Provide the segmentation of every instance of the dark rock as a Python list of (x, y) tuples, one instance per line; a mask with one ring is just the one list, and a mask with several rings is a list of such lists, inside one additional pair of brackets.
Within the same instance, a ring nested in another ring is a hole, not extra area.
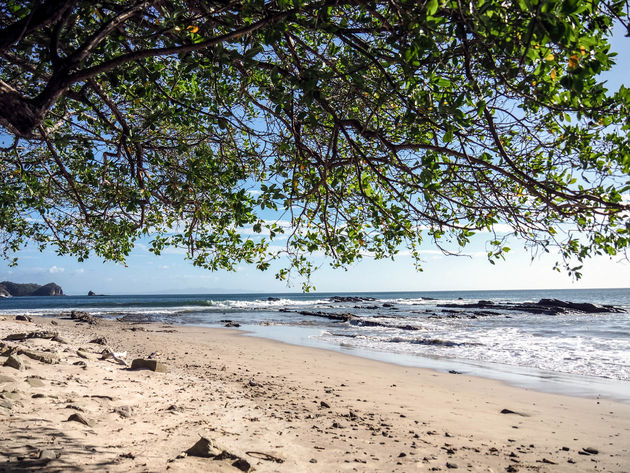
[(23, 360), (19, 355), (15, 354), (11, 354), (5, 362), (4, 365), (5, 366), (9, 367), (22, 371), (26, 369), (26, 366)]
[(33, 321), (32, 317), (24, 315), (17, 315), (15, 318), (15, 320), (20, 321), (33, 322)]
[(240, 327), (240, 324), (236, 322), (230, 321), (223, 326), (228, 327), (233, 327), (237, 328)]
[(595, 448), (591, 447), (586, 447), (581, 450), (588, 454), (595, 455), (599, 454), (599, 450)]
[(447, 468), (450, 469), (457, 469), (458, 467), (458, 465), (454, 463), (447, 462), (446, 465)]
[(106, 338), (104, 337), (99, 337), (90, 341), (89, 343), (97, 344), (102, 345), (108, 345), (108, 342)]
[(93, 316), (86, 312), (73, 310), (70, 314), (70, 318), (77, 321), (87, 323), (91, 325), (96, 324), (96, 320)]
[(324, 401), (321, 401), (320, 404), (321, 407), (324, 408), (329, 409), (330, 407), (330, 405)]
[(332, 302), (340, 303), (353, 302), (357, 303), (358, 302), (374, 301), (377, 300), (373, 297), (365, 297), (345, 296), (334, 296), (328, 299)]
[(272, 302), (276, 302), (280, 301), (280, 298), (274, 297), (269, 297), (268, 296), (267, 301)]
[(448, 373), (453, 374), (462, 374), (461, 372), (454, 370), (449, 370)]
[(509, 302), (503, 303), (495, 303), (491, 301), (481, 300), (475, 303), (467, 303), (463, 304), (452, 303), (438, 304), (437, 307), (456, 309), (484, 309), (490, 307), (495, 310), (516, 311), (535, 314), (550, 315), (559, 315), (574, 312), (589, 313), (625, 313), (623, 309), (609, 305), (600, 305), (588, 303), (577, 303), (552, 299), (542, 299), (536, 303), (525, 302), (521, 303), (513, 303)]
[(213, 442), (213, 441), (205, 437), (201, 437), (195, 444), (186, 451), (186, 455), (192, 456), (206, 458), (216, 457), (222, 453), (222, 449), (218, 448)]
[(313, 464), (317, 463), (317, 460), (314, 458), (310, 459), (309, 462)]
[(528, 415), (526, 414), (521, 413), (508, 409), (503, 409), (499, 412), (502, 414), (511, 414), (520, 416), (524, 417), (528, 417)]
[[(347, 314), (349, 313), (341, 314), (329, 313), (318, 311), (307, 311), (305, 310), (297, 312), (302, 315), (309, 316), (327, 318), (327, 319), (341, 321), (346, 322), (351, 320), (356, 317), (354, 314)], [(286, 310), (287, 313), (292, 311)]]
[(324, 318), (342, 322), (346, 322), (354, 326), (359, 326), (372, 327), (379, 326), (391, 328), (396, 328), (402, 330), (411, 330), (415, 331), (420, 330), (420, 327), (409, 325), (401, 325), (382, 322), (371, 320), (371, 317), (363, 317), (350, 313), (344, 313), (340, 314), (336, 313), (331, 313), (319, 311), (309, 311), (305, 310), (301, 311), (292, 311), (288, 309), (281, 309), (280, 312), (295, 312), (301, 315)]
[(94, 421), (92, 421), (88, 419), (80, 413), (74, 413), (66, 420), (69, 422), (73, 421), (76, 422), (92, 427), (94, 425)]
[(558, 463), (551, 461), (553, 460), (546, 459), (548, 458), (543, 458), (541, 461), (546, 464), (556, 465)]
[(90, 290), (87, 295), (90, 296), (96, 296), (96, 294), (94, 292)]
[(178, 413), (180, 412), (184, 412), (185, 410), (185, 408), (174, 404), (170, 406), (165, 410)]
[(143, 369), (150, 370), (156, 372), (160, 372), (164, 373), (168, 372), (166, 365), (154, 359), (139, 359), (133, 359), (130, 370), (139, 370)]
[(541, 306), (567, 309), (571, 311), (575, 311), (587, 313), (601, 313), (610, 312), (621, 313), (626, 312), (622, 309), (609, 305), (598, 305), (590, 303), (578, 303), (563, 301), (556, 299), (541, 299), (537, 304)]
[(151, 316), (143, 314), (127, 314), (115, 320), (120, 322), (137, 323), (149, 323), (155, 321)]
[(242, 458), (238, 458), (237, 460), (232, 463), (232, 466), (242, 471), (247, 473), (254, 470), (248, 461)]
[(12, 297), (11, 293), (8, 290), (3, 284), (0, 284), (0, 298), (8, 298)]

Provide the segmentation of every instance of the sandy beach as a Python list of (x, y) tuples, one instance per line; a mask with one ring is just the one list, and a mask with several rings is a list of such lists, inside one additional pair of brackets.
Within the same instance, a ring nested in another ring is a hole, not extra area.
[[(496, 381), (383, 363), (330, 351), (294, 346), (248, 336), (236, 330), (155, 324), (145, 325), (98, 319), (94, 324), (63, 318), (33, 318), (32, 322), (0, 317), (0, 365), (12, 354), (27, 365), (24, 369), (0, 366), (0, 471), (83, 472), (200, 472), (337, 472), (483, 471), (488, 472), (630, 471), (630, 405), (602, 399), (579, 398), (515, 388)], [(126, 353), (129, 366), (135, 358), (158, 360), (146, 363), (168, 371), (132, 370), (112, 359), (100, 359), (104, 349)]]

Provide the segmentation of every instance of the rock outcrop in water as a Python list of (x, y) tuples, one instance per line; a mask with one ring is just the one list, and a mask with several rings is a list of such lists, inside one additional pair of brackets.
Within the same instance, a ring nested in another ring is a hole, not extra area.
[(25, 284), (15, 283), (8, 281), (4, 281), (0, 283), (0, 297), (7, 297), (14, 296), (12, 297), (33, 296), (64, 296), (62, 288), (58, 285), (52, 282), (42, 286), (38, 284), (30, 283)]
[(420, 327), (408, 324), (404, 324), (388, 323), (370, 319), (372, 318), (359, 316), (349, 313), (334, 313), (318, 311), (308, 311), (304, 310), (300, 311), (295, 311), (287, 309), (280, 309), (280, 312), (293, 312), (307, 316), (324, 318), (335, 321), (345, 322), (355, 326), (378, 327), (396, 328), (402, 330), (416, 331), (421, 329)]
[(329, 298), (330, 302), (336, 303), (359, 302), (367, 302), (377, 300), (373, 297), (359, 296), (333, 296)]
[(576, 312), (589, 314), (600, 313), (621, 313), (626, 312), (622, 309), (611, 305), (600, 305), (589, 303), (578, 303), (553, 299), (542, 299), (537, 302), (510, 303), (512, 302), (500, 303), (495, 303), (491, 301), (481, 300), (475, 303), (463, 304), (452, 303), (446, 304), (438, 304), (437, 306), (442, 308), (465, 309), (490, 309), (497, 310), (516, 311), (534, 314), (553, 315), (559, 315)]

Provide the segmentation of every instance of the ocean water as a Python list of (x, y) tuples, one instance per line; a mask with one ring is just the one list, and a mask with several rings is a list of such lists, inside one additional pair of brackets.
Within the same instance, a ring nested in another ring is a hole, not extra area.
[[(252, 334), (294, 344), (331, 349), (394, 363), (490, 377), (528, 388), (588, 396), (602, 396), (630, 402), (630, 289), (596, 289), (592, 290), (478, 291), (285, 294), (142, 295), (38, 297), (0, 299), (0, 315), (27, 314), (49, 316), (58, 316), (71, 310), (84, 310), (94, 315), (123, 320), (222, 327), (229, 321), (240, 324), (240, 329)], [(535, 314), (498, 307), (510, 303), (538, 302), (542, 297), (574, 302), (585, 302), (622, 308), (624, 312), (587, 314), (575, 311), (557, 315)], [(464, 306), (479, 301), (489, 301), (487, 307), (479, 309)]]

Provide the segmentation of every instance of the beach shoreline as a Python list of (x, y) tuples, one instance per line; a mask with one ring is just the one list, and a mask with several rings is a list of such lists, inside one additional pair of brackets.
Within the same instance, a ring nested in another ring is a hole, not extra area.
[[(294, 346), (309, 347), (372, 360), (393, 365), (430, 370), (442, 373), (455, 373), (496, 381), (514, 387), (549, 393), (575, 397), (605, 399), (630, 404), (630, 382), (621, 380), (553, 371), (547, 371), (530, 367), (435, 356), (414, 355), (364, 349), (332, 344), (314, 340), (314, 332), (307, 331), (300, 337), (282, 335), (287, 328), (293, 332), (301, 328), (281, 326), (241, 326), (237, 332), (245, 336), (265, 339)], [(216, 328), (216, 325), (200, 324), (200, 327)]]
[[(159, 324), (133, 324), (99, 319), (95, 325), (68, 320), (35, 317), (33, 322), (15, 321), (11, 316), (0, 320), (0, 340), (9, 334), (54, 331), (67, 343), (38, 338), (3, 342), (5, 346), (58, 355), (59, 363), (49, 364), (29, 359), (26, 371), (0, 366), (0, 375), (13, 379), (0, 385), (11, 408), (1, 408), (0, 471), (111, 471), (238, 471), (234, 458), (242, 459), (257, 471), (445, 471), (453, 469), (468, 471), (630, 471), (630, 405), (605, 399), (571, 397), (514, 387), (500, 381), (386, 363), (334, 351), (291, 345), (228, 329)], [(103, 346), (89, 342), (103, 336), (113, 351), (128, 351), (128, 361), (152, 354), (168, 368), (168, 373), (128, 369), (111, 360), (99, 360)], [(203, 435), (233, 456), (202, 458), (182, 454)], [(67, 419), (79, 411), (93, 425), (84, 425)], [(39, 458), (44, 450), (59, 456), (49, 460)], [(39, 379), (38, 388), (30, 385), (28, 379)], [(79, 348), (88, 358), (77, 355)]]

